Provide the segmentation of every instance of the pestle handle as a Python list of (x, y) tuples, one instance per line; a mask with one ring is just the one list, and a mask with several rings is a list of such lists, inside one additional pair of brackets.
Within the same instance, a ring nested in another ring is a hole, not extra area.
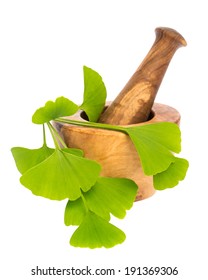
[(182, 46), (186, 46), (186, 41), (178, 32), (173, 29), (164, 27), (160, 27), (155, 29), (156, 37), (155, 42), (141, 64), (120, 93), (107, 109), (103, 113), (98, 122), (119, 125), (125, 125), (144, 122), (148, 119), (158, 90), (170, 62), (176, 50)]

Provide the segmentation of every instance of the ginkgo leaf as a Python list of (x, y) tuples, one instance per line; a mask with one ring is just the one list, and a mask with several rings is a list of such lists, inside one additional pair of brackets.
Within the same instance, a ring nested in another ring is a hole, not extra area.
[(106, 89), (101, 76), (95, 71), (85, 66), (83, 67), (84, 75), (84, 100), (81, 106), (80, 105), (80, 109), (84, 110), (88, 117), (90, 122), (96, 122), (104, 108), (106, 97)]
[(41, 148), (35, 149), (31, 149), (20, 147), (13, 147), (11, 150), (13, 156), (18, 170), (22, 174), (28, 170), (29, 169), (43, 161), (51, 155), (55, 150), (51, 148), (47, 147), (47, 146), (45, 143)]
[(87, 204), (90, 210), (107, 220), (110, 220), (110, 214), (111, 212), (115, 217), (123, 219), (126, 214), (126, 210), (129, 210), (132, 206), (135, 199), (138, 188), (135, 182), (129, 179), (121, 178), (114, 178), (100, 177), (95, 184), (88, 192), (84, 194)]
[(189, 164), (187, 160), (182, 158), (176, 158), (175, 162), (170, 165), (168, 169), (164, 171), (153, 176), (153, 181), (155, 189), (159, 190), (163, 190), (167, 188), (172, 188), (185, 178), (186, 174)]
[(83, 221), (73, 234), (70, 240), (70, 244), (75, 247), (84, 247), (91, 248), (91, 249), (104, 247), (106, 248), (110, 248), (116, 245), (121, 243), (125, 240), (126, 236), (125, 236), (124, 232), (104, 219), (98, 216), (89, 210), (88, 212), (84, 218)]
[(178, 153), (181, 151), (181, 134), (179, 126), (174, 123), (168, 122), (161, 122), (157, 123), (149, 124), (138, 126), (138, 131), (142, 131), (142, 136), (145, 140), (145, 138), (150, 138), (150, 134), (154, 139), (154, 141), (158, 142), (162, 145), (164, 146), (168, 149), (173, 152)]
[(66, 206), (64, 216), (64, 221), (66, 226), (75, 225), (80, 225), (83, 220), (83, 219), (86, 214), (86, 209), (84, 204), (82, 198), (78, 198), (77, 200), (73, 201), (71, 201), (69, 200)]
[(45, 106), (38, 109), (36, 111), (33, 115), (32, 118), (32, 122), (36, 124), (43, 124), (55, 119), (59, 117), (69, 116), (72, 115), (77, 112), (78, 108), (79, 108), (78, 105), (77, 105), (68, 99), (64, 97), (59, 97), (54, 101), (56, 102), (50, 101), (46, 102)]
[[(54, 153), (55, 149), (49, 147), (45, 144), (40, 148), (34, 149), (30, 149), (22, 147), (13, 147), (11, 150), (14, 159), (18, 170), (22, 174), (28, 170), (29, 169), (38, 164), (46, 159), (53, 153)], [(66, 152), (79, 156), (83, 156), (83, 151), (78, 149), (71, 148), (69, 149), (62, 149)]]
[(124, 128), (132, 140), (139, 155), (144, 172), (147, 175), (153, 175), (161, 172), (167, 169), (175, 160), (175, 158), (171, 151), (176, 153), (180, 152), (181, 147), (180, 144), (181, 143), (180, 130), (177, 125), (172, 123), (166, 122), (145, 125), (134, 127)]
[(75, 200), (80, 197), (81, 192), (80, 189), (84, 191), (88, 191), (92, 187), (96, 181), (101, 169), (99, 164), (93, 161), (80, 157), (74, 155), (64, 151), (56, 149), (54, 153), (44, 161), (25, 172), (20, 179), (20, 181), (23, 185), (29, 189), (36, 195), (55, 200), (61, 200), (67, 198), (71, 200)]

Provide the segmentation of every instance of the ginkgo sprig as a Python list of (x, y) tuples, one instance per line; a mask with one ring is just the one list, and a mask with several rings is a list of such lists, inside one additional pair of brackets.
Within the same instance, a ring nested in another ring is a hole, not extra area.
[(83, 152), (77, 149), (67, 148), (60, 137), (50, 123), (47, 123), (53, 138), (55, 147), (53, 150), (46, 145), (45, 126), (43, 123), (43, 147), (33, 150), (20, 147), (16, 147), (12, 148), (12, 153), (18, 169), (22, 175), (20, 181), (24, 186), (32, 191), (36, 195), (55, 200), (62, 200), (68, 197), (68, 202), (65, 211), (65, 222), (66, 226), (75, 225), (79, 226), (71, 237), (70, 242), (72, 246), (95, 248), (104, 247), (109, 248), (121, 243), (125, 240), (125, 235), (123, 231), (110, 223), (110, 213), (118, 218), (124, 218), (126, 211), (132, 207), (137, 191), (137, 185), (131, 180), (123, 178), (107, 178), (99, 176), (100, 170), (100, 165), (94, 161), (83, 158)]
[[(51, 125), (50, 121), (62, 116), (71, 115), (81, 108), (85, 108), (88, 113), (90, 112), (90, 104), (96, 107), (94, 111), (90, 116), (93, 121), (98, 117), (105, 103), (106, 93), (105, 87), (100, 76), (94, 71), (84, 66), (85, 86), (84, 100), (81, 106), (76, 105), (76, 104), (64, 97), (57, 98), (55, 102), (48, 101), (45, 106), (40, 108), (33, 114), (32, 121), (37, 124), (42, 124), (43, 128), (43, 146), (37, 149), (29, 149), (21, 147), (15, 147), (11, 149), (17, 167), (21, 174), (20, 181), (22, 185), (31, 190), (33, 194), (50, 199), (57, 200), (69, 199), (65, 211), (65, 224), (78, 226), (70, 240), (70, 244), (74, 246), (94, 248), (104, 247), (109, 248), (121, 243), (125, 240), (125, 236), (124, 232), (110, 223), (110, 213), (119, 218), (124, 218), (126, 211), (132, 207), (137, 191), (137, 185), (132, 181), (128, 179), (110, 178), (99, 177), (101, 167), (97, 162), (84, 158), (82, 150), (68, 148), (53, 126)], [(46, 140), (45, 126), (48, 127), (54, 142), (54, 148), (48, 148)], [(97, 101), (96, 92), (96, 84), (103, 99)], [(89, 92), (92, 84), (94, 92), (93, 97), (89, 98)], [(105, 189), (106, 196), (102, 195)]]
[[(59, 97), (54, 101), (49, 101), (42, 107), (36, 110), (32, 117), (32, 122), (43, 126), (43, 144), (41, 148), (35, 149), (29, 149), (21, 147), (16, 147), (12, 148), (12, 153), (17, 167), (21, 174), (20, 181), (22, 185), (31, 190), (33, 194), (50, 199), (57, 200), (69, 199), (65, 209), (64, 221), (67, 226), (73, 225), (78, 226), (70, 240), (72, 246), (95, 248), (103, 246), (109, 248), (124, 241), (126, 236), (122, 231), (110, 223), (110, 213), (118, 218), (124, 218), (126, 211), (132, 207), (137, 191), (137, 185), (132, 180), (124, 178), (110, 178), (100, 177), (101, 166), (96, 162), (85, 158), (83, 151), (67, 147), (63, 140), (50, 122), (53, 121), (75, 125), (114, 130), (128, 135), (134, 144), (140, 158), (143, 170), (146, 175), (153, 176), (154, 187), (159, 190), (176, 186), (180, 180), (184, 179), (188, 166), (188, 161), (184, 159), (176, 157), (173, 153), (179, 153), (181, 149), (181, 135), (179, 127), (175, 124), (167, 122), (130, 127), (126, 127), (101, 124), (96, 122), (104, 108), (106, 97), (106, 89), (101, 77), (98, 73), (84, 65), (84, 98), (83, 102), (80, 106), (65, 97)], [(74, 114), (80, 109), (85, 111), (90, 121), (84, 122), (64, 118)], [(48, 148), (46, 141), (45, 126), (47, 125), (54, 141), (54, 148)]]

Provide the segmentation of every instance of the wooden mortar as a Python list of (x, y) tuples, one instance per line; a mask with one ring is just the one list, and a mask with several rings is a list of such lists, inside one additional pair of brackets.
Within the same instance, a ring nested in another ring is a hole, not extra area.
[[(140, 125), (166, 121), (179, 124), (180, 116), (176, 110), (166, 105), (158, 104), (153, 103), (160, 85), (170, 62), (176, 50), (180, 47), (186, 45), (185, 39), (176, 31), (172, 29), (164, 27), (156, 28), (156, 38), (154, 44), (141, 64), (126, 85), (113, 102), (109, 103), (99, 119), (99, 123), (105, 123), (124, 126), (140, 126)], [(77, 148), (83, 150), (87, 158), (95, 160), (101, 164), (102, 168), (101, 176), (112, 177), (128, 178), (135, 181), (139, 188), (137, 195), (136, 200), (140, 200), (148, 197), (154, 194), (153, 180), (151, 176), (146, 176), (143, 172), (139, 158), (135, 148), (129, 137), (125, 134), (117, 131), (108, 130), (55, 123), (56, 128), (63, 138), (68, 147)], [(69, 119), (87, 121), (84, 112), (80, 111)]]
[[(85, 157), (96, 161), (100, 163), (102, 167), (101, 176), (127, 178), (134, 180), (137, 184), (139, 188), (136, 200), (141, 200), (149, 197), (154, 194), (155, 190), (153, 186), (153, 181), (151, 176), (146, 176), (143, 172), (137, 152), (129, 137), (125, 133), (110, 130), (91, 128), (65, 124), (59, 123), (54, 123), (54, 125), (64, 140), (68, 147), (80, 149), (84, 151)], [(165, 105), (154, 103), (151, 114), (151, 119), (144, 123), (147, 124), (166, 121), (179, 124), (180, 120), (180, 113), (173, 108)], [(84, 112), (80, 111), (73, 116), (68, 118), (71, 119), (88, 122), (86, 121)], [(144, 124), (143, 122), (128, 126), (139, 126)], [(111, 104), (107, 104), (107, 107)]]

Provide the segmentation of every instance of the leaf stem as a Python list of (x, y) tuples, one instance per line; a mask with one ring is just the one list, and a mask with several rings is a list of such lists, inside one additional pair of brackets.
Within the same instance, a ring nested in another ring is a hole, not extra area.
[(54, 143), (56, 149), (60, 149), (60, 147), (58, 143), (57, 138), (55, 137), (52, 125), (51, 125), (49, 121), (47, 124), (53, 139)]
[(50, 122), (47, 123), (47, 124), (51, 133), (55, 146), (58, 149), (60, 149), (60, 143), (64, 148), (68, 148), (67, 147), (65, 143), (54, 127), (52, 126)]
[(46, 136), (45, 129), (45, 125), (43, 123), (43, 145), (46, 146), (47, 145), (46, 142)]
[(62, 138), (54, 127), (54, 126), (51, 125), (51, 122), (50, 125), (54, 133), (54, 134), (58, 140), (64, 148), (67, 148), (67, 146), (63, 139)]
[(92, 122), (88, 122), (73, 120), (68, 119), (64, 118), (59, 118), (55, 119), (55, 121), (63, 123), (65, 123), (73, 125), (83, 126), (93, 128), (97, 128), (116, 131), (122, 132), (126, 134), (128, 134), (125, 127), (118, 126), (106, 124)]

